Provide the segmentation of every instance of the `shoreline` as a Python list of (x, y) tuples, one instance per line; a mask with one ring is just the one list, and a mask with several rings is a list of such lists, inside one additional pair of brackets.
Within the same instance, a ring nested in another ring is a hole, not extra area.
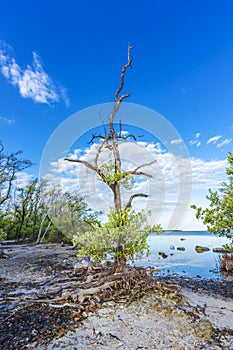
[[(34, 293), (41, 292), (39, 285), (47, 286), (45, 284), (56, 276), (69, 276), (77, 259), (75, 251), (68, 246), (57, 244), (31, 245), (27, 244), (22, 246), (9, 246), (6, 251), (10, 259), (2, 259), (0, 273), (0, 308), (2, 315), (0, 319), (1, 324), (0, 343), (3, 349), (50, 349), (54, 348), (74, 350), (99, 349), (137, 349), (132, 345), (136, 338), (139, 348), (144, 349), (151, 347), (151, 349), (233, 349), (233, 332), (232, 325), (228, 323), (233, 319), (233, 309), (230, 305), (233, 300), (232, 281), (210, 281), (202, 279), (191, 279), (174, 276), (155, 276), (156, 280), (179, 284), (181, 288), (182, 302), (171, 300), (156, 293), (145, 295), (135, 300), (128, 306), (124, 304), (105, 303), (93, 313), (89, 313), (88, 317), (76, 322), (74, 311), (67, 308), (55, 309), (43, 304), (38, 305), (31, 303), (27, 310), (23, 310), (19, 300), (33, 299)], [(206, 340), (196, 334), (206, 334)], [(165, 337), (164, 343), (159, 343), (158, 339)], [(108, 348), (102, 344), (107, 343), (112, 344)], [(179, 330), (175, 331), (178, 322)], [(51, 345), (42, 345), (43, 342)], [(97, 348), (92, 344), (98, 344)], [(220, 341), (221, 347), (217, 346)]]
[(208, 319), (213, 323), (216, 328), (222, 329), (226, 328), (233, 331), (233, 299), (229, 298), (223, 298), (219, 296), (218, 297), (204, 293), (190, 291), (190, 289), (182, 288), (180, 293), (189, 300), (190, 306), (200, 310), (206, 317)]

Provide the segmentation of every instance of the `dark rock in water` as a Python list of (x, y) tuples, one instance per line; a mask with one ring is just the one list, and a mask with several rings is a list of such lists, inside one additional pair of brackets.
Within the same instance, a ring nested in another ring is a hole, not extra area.
[(164, 259), (168, 257), (167, 253), (166, 255), (165, 252), (161, 251), (160, 250), (158, 254), (161, 256), (163, 257), (161, 258), (165, 258)]
[(196, 274), (197, 279), (198, 278), (201, 278), (201, 275), (200, 274)]
[(202, 253), (210, 250), (210, 248), (201, 246), (196, 246), (195, 249), (197, 253)]
[(225, 253), (223, 254), (228, 253), (228, 251), (221, 247), (217, 247), (219, 248), (213, 248), (213, 252), (218, 253)]
[(180, 238), (181, 241), (187, 240), (184, 238)]
[(181, 251), (185, 251), (185, 248), (183, 247), (177, 247), (177, 250)]

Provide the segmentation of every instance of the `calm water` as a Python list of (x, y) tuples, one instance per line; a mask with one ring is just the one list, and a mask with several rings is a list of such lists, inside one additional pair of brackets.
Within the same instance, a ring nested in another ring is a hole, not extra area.
[[(194, 277), (198, 274), (203, 278), (212, 279), (220, 278), (221, 274), (217, 272), (219, 258), (221, 255), (217, 253), (213, 253), (212, 248), (220, 247), (229, 241), (223, 237), (218, 237), (205, 231), (182, 231), (178, 232), (164, 233), (161, 235), (151, 234), (148, 238), (148, 244), (149, 242), (151, 252), (149, 256), (136, 261), (136, 265), (150, 266), (161, 271), (155, 274), (176, 274), (181, 276)], [(195, 245), (204, 246), (210, 248), (210, 251), (199, 253), (195, 251)], [(162, 251), (169, 256), (165, 259), (158, 255), (159, 251)], [(177, 247), (184, 247), (186, 251), (181, 251), (177, 250)]]

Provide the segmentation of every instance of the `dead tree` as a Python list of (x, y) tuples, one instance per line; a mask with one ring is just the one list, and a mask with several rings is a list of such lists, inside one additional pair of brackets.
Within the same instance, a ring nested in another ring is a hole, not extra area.
[[(93, 143), (95, 139), (101, 141), (96, 153), (93, 163), (80, 159), (73, 159), (65, 158), (66, 161), (74, 162), (82, 164), (96, 173), (99, 177), (112, 191), (114, 199), (114, 206), (117, 212), (123, 212), (132, 207), (133, 200), (138, 197), (147, 197), (148, 195), (141, 193), (131, 195), (131, 196), (125, 206), (122, 205), (121, 190), (121, 185), (123, 180), (132, 176), (142, 175), (151, 179), (152, 176), (146, 172), (142, 170), (142, 168), (153, 164), (155, 160), (149, 163), (140, 165), (132, 170), (126, 171), (122, 169), (121, 154), (120, 156), (119, 145), (120, 143), (129, 139), (136, 141), (137, 138), (133, 135), (128, 135), (124, 136), (122, 133), (122, 126), (120, 121), (120, 132), (117, 133), (114, 126), (114, 119), (119, 109), (122, 102), (130, 96), (127, 92), (126, 94), (121, 94), (124, 87), (125, 79), (125, 75), (128, 68), (132, 67), (132, 62), (131, 51), (132, 47), (128, 44), (128, 59), (126, 64), (122, 67), (119, 86), (115, 93), (115, 102), (114, 107), (110, 115), (108, 124), (109, 128), (108, 133), (104, 127), (105, 135), (97, 134), (93, 134), (90, 143)], [(107, 149), (112, 153), (114, 166), (113, 174), (110, 178), (103, 169), (101, 165), (100, 158), (101, 152)], [(118, 251), (121, 251), (122, 241), (118, 241)], [(120, 264), (125, 262), (123, 258)]]

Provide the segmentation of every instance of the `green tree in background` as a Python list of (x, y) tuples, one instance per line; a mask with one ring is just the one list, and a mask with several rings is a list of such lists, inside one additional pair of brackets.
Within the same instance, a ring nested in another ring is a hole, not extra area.
[(7, 235), (3, 230), (4, 229), (0, 229), (0, 242), (6, 239)]
[[(64, 238), (62, 231), (66, 231), (67, 236), (72, 237), (77, 231), (76, 225), (78, 220), (98, 224), (98, 214), (89, 209), (84, 201), (79, 194), (75, 192), (71, 193), (69, 192), (63, 193), (59, 187), (53, 188), (48, 185), (46, 181), (40, 181), (33, 179), (22, 185), (16, 181), (18, 173), (26, 169), (31, 166), (32, 162), (21, 158), (22, 151), (7, 153), (4, 149), (3, 143), (0, 140), (0, 241), (6, 239), (23, 240), (28, 239), (40, 243), (45, 239), (60, 239)], [(56, 220), (63, 223), (63, 227), (56, 225)]]
[(70, 192), (69, 191), (63, 192), (59, 186), (53, 187), (44, 184), (42, 195), (40, 226), (38, 232), (37, 239), (37, 243), (41, 243), (46, 236), (57, 236), (57, 238), (68, 238), (71, 240), (76, 233), (79, 227), (82, 222), (99, 225), (98, 217), (99, 213), (91, 210), (82, 198), (76, 191)]
[(17, 173), (22, 171), (31, 166), (32, 162), (30, 160), (22, 159), (20, 157), (22, 153), (22, 151), (12, 152), (14, 153), (9, 153), (5, 152), (3, 143), (0, 140), (0, 209), (10, 197), (11, 192), (13, 184), (14, 179), (15, 181), (16, 175)]
[[(233, 155), (230, 153), (227, 160), (228, 160), (229, 167), (225, 170), (228, 177), (228, 181), (222, 183), (220, 188), (216, 192), (209, 189), (209, 193), (206, 197), (209, 202), (209, 207), (205, 209), (192, 205), (191, 207), (196, 210), (196, 218), (201, 220), (206, 225), (209, 232), (216, 234), (220, 236), (225, 236), (231, 240), (233, 236), (233, 175)], [(229, 250), (229, 251), (233, 251), (232, 243), (228, 245), (223, 246)]]

